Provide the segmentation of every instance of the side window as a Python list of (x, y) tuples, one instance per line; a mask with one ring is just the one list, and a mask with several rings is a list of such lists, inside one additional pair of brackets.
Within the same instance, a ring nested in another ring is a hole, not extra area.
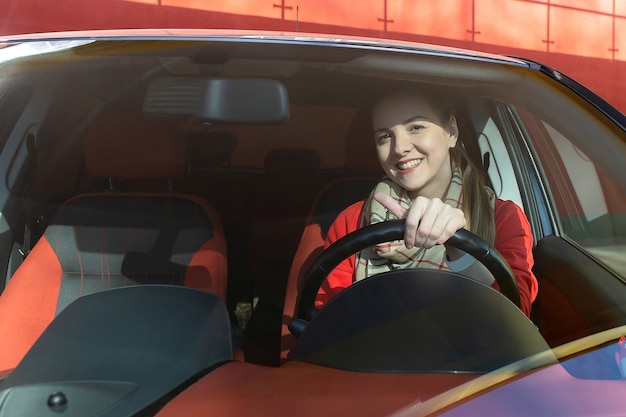
[(482, 101), (471, 102), (470, 109), (473, 127), (478, 141), (478, 144), (483, 162), (487, 168), (487, 172), (492, 186), (497, 196), (502, 199), (506, 200), (510, 200), (516, 203), (523, 209), (524, 209), (519, 187), (511, 160), (511, 157), (503, 139), (503, 133), (494, 120), (494, 116), (490, 110), (491, 106)]
[[(602, 161), (594, 161), (569, 139), (547, 123), (526, 114), (522, 114), (527, 126), (533, 126), (529, 131), (550, 191), (563, 234), (586, 249), (607, 265), (622, 274), (626, 273), (626, 260), (623, 255), (626, 248), (626, 194), (604, 169)], [(533, 118), (532, 123), (528, 123), (529, 118)]]
[(479, 132), (478, 143), (483, 156), (488, 155), (489, 164), (488, 167), (488, 174), (495, 192), (499, 198), (513, 201), (523, 208), (522, 200), (516, 180), (516, 176), (514, 172), (510, 157), (499, 130), (491, 117), (486, 120), (483, 130)]

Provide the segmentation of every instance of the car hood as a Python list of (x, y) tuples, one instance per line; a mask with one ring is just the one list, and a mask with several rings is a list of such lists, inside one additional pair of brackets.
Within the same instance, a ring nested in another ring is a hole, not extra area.
[[(623, 326), (572, 342), (552, 350), (558, 356), (560, 363), (554, 364), (520, 373), (513, 370), (522, 364), (514, 364), (467, 382), (448, 391), (423, 402), (417, 402), (395, 414), (395, 417), (416, 417), (436, 414), (450, 417), (474, 415), (487, 416), (528, 416), (547, 415), (556, 417), (561, 416), (609, 416), (622, 415), (626, 406), (626, 370), (623, 365), (626, 361), (624, 338), (626, 327)], [(548, 358), (539, 355), (529, 360), (540, 362)]]

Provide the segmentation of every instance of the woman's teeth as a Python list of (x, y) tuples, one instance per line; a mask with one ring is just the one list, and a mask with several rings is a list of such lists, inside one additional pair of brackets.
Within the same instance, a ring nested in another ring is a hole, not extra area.
[(412, 161), (403, 162), (398, 164), (398, 168), (402, 170), (404, 170), (412, 168), (420, 164), (421, 160), (410, 160)]

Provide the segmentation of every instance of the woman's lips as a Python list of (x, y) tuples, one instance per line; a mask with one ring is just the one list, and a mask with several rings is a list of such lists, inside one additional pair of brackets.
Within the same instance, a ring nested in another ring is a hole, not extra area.
[(399, 171), (407, 171), (412, 169), (415, 168), (421, 164), (422, 160), (423, 159), (413, 159), (406, 161), (402, 161), (400, 162), (396, 165)]

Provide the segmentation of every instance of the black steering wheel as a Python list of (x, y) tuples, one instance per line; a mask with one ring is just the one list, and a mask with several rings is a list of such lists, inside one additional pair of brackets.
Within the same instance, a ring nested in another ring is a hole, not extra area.
[[(405, 228), (405, 220), (392, 220), (371, 225), (361, 228), (341, 238), (323, 252), (305, 275), (298, 298), (295, 317), (289, 327), (292, 333), (296, 336), (300, 335), (308, 323), (317, 313), (314, 304), (319, 288), (331, 271), (342, 261), (351, 255), (361, 250), (379, 243), (403, 239)], [(461, 229), (456, 232), (446, 243), (473, 256), (491, 272), (499, 286), (500, 292), (518, 307), (520, 307), (520, 299), (519, 290), (515, 276), (509, 265), (497, 251), (482, 239), (465, 229)]]

